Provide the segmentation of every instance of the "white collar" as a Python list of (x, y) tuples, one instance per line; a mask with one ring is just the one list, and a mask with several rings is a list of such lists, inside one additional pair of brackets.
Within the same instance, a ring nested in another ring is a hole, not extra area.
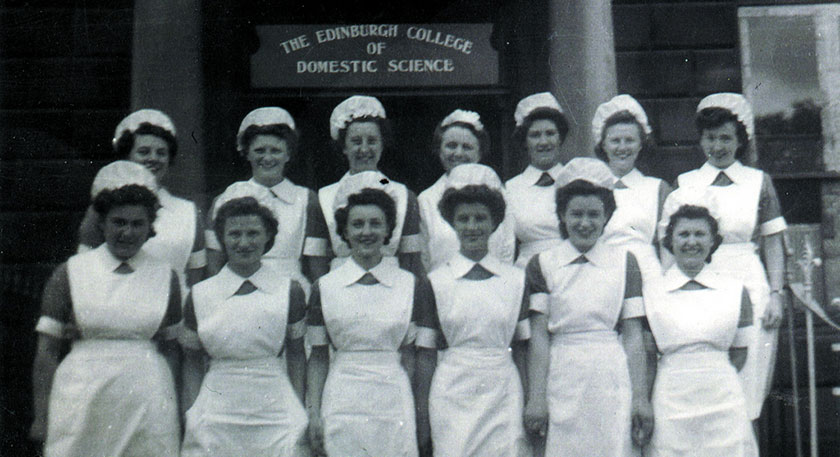
[(375, 266), (369, 270), (365, 269), (358, 264), (351, 255), (338, 269), (333, 271), (341, 285), (348, 286), (355, 284), (364, 276), (369, 273), (380, 283), (388, 287), (393, 287), (396, 283), (399, 270), (398, 266), (384, 258)]
[(749, 169), (740, 162), (741, 161), (736, 160), (731, 165), (724, 169), (718, 168), (708, 162), (705, 163), (697, 170), (702, 184), (707, 186), (712, 184), (717, 177), (722, 172), (724, 172), (728, 178), (736, 184), (745, 182)]
[(291, 183), (288, 178), (284, 178), (280, 183), (270, 187), (259, 183), (252, 177), (248, 182), (255, 185), (268, 189), (274, 197), (285, 203), (290, 204), (294, 203), (292, 197), (294, 189), (293, 188), (294, 184)]
[(599, 267), (605, 267), (609, 265), (613, 258), (610, 254), (610, 248), (606, 247), (599, 239), (591, 249), (585, 253), (581, 253), (567, 238), (557, 248), (558, 260), (561, 266), (569, 265), (580, 257), (583, 256), (591, 263)]
[(682, 272), (678, 266), (674, 264), (665, 272), (664, 279), (664, 284), (667, 291), (671, 292), (680, 289), (688, 283), (693, 281), (707, 288), (714, 289), (720, 288), (722, 277), (707, 266), (702, 269), (694, 278), (690, 278)]
[(107, 270), (112, 272), (116, 270), (121, 264), (125, 263), (135, 271), (139, 269), (149, 256), (142, 248), (133, 256), (126, 260), (119, 259), (113, 255), (107, 247), (107, 243), (102, 243), (99, 247), (94, 250), (101, 261)]
[(645, 177), (637, 168), (633, 168), (632, 170), (622, 177), (618, 178), (626, 187), (632, 188), (637, 186), (642, 183)]
[(534, 185), (538, 182), (543, 173), (546, 172), (556, 181), (561, 171), (565, 165), (559, 162), (548, 170), (542, 170), (533, 166), (534, 165), (529, 165), (522, 173), (523, 177), (527, 183)]
[(489, 253), (483, 257), (480, 261), (476, 262), (467, 258), (459, 252), (454, 255), (446, 262), (453, 274), (455, 278), (461, 278), (471, 271), (475, 267), (476, 263), (494, 275), (499, 276), (499, 275), (503, 268), (501, 262)]
[(258, 289), (262, 290), (268, 293), (276, 293), (278, 290), (278, 284), (277, 280), (280, 274), (263, 264), (258, 270), (248, 277), (243, 277), (236, 273), (226, 264), (218, 274), (213, 277), (221, 289), (226, 298), (233, 296), (240, 288), (244, 282), (248, 281)]

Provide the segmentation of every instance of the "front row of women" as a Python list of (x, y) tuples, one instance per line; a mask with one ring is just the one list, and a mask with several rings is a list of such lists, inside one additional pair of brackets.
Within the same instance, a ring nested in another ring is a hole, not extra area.
[[(612, 173), (595, 159), (578, 159), (577, 173), (561, 176), (556, 198), (563, 243), (532, 258), (524, 272), (488, 254), (488, 240), (505, 215), (502, 193), (482, 184), (446, 189), (438, 208), (458, 236), (460, 251), (425, 278), (410, 273), (382, 254), (395, 229), (396, 207), (388, 188), (362, 188), (348, 195), (334, 214), (338, 231), (350, 248), (350, 258), (313, 284), (307, 315), (303, 287), (261, 260), (272, 244), (279, 223), (258, 186), (237, 187), (219, 197), (213, 226), (228, 261), (219, 274), (194, 286), (181, 313), (178, 279), (171, 267), (150, 257), (141, 247), (151, 235), (158, 199), (141, 166), (120, 161), (108, 167), (136, 167), (134, 179), (101, 184), (93, 205), (106, 241), (101, 247), (75, 256), (56, 270), (45, 292), (36, 363), (36, 418), (32, 435), (46, 435), (46, 456), (106, 455), (205, 456), (262, 455), (359, 455), (409, 456), (433, 450), (435, 455), (530, 456), (526, 431), (547, 436), (546, 455), (632, 456), (634, 446), (648, 443), (649, 455), (757, 455), (736, 368), (743, 366), (752, 316), (745, 287), (706, 266), (720, 242), (714, 200), (682, 188), (671, 195), (664, 211), (664, 244), (677, 260), (642, 303), (640, 270), (633, 254), (606, 246), (601, 235), (615, 208)], [(182, 399), (189, 407), (181, 442), (174, 374), (180, 373), (176, 327), (184, 317), (179, 339), (187, 359), (208, 361), (207, 371), (186, 373), (183, 384), (201, 384), (197, 398)], [(651, 406), (642, 333), (647, 320), (662, 354)], [(73, 337), (71, 353), (58, 365), (61, 341)], [(307, 364), (303, 344), (305, 332), (314, 346)]]

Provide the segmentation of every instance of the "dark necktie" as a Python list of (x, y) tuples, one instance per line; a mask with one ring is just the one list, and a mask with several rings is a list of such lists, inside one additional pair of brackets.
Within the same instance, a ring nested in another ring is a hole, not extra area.
[(724, 173), (726, 172), (721, 171), (712, 183), (713, 186), (717, 186), (722, 187), (728, 186), (735, 183)]
[(116, 273), (126, 275), (124, 274), (129, 274), (134, 272), (134, 270), (128, 263), (124, 262), (123, 262), (113, 271)]
[(580, 256), (570, 263), (571, 264), (584, 264), (588, 262), (587, 258), (583, 255), (580, 255)]
[(692, 279), (685, 284), (679, 289), (684, 290), (689, 290), (687, 291), (706, 289), (706, 287), (700, 283), (695, 280)]
[(469, 280), (474, 280), (478, 281), (487, 279), (493, 276), (493, 274), (482, 266), (477, 263), (470, 269), (471, 270), (462, 277)]
[(552, 186), (555, 182), (555, 181), (548, 172), (543, 172), (540, 177), (538, 181), (536, 182), (536, 186), (543, 187), (547, 187)]
[(247, 295), (257, 290), (256, 286), (248, 280), (245, 280), (239, 288), (233, 295)]
[(379, 283), (379, 282), (370, 272), (366, 272), (357, 282), (358, 284), (367, 285), (374, 285)]
[(629, 187), (620, 180), (618, 180), (615, 185), (615, 189), (626, 189)]

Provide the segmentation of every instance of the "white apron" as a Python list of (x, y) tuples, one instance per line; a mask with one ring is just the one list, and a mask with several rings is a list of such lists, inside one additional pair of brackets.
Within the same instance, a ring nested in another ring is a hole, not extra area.
[[(759, 417), (763, 403), (771, 387), (778, 337), (778, 329), (765, 329), (760, 321), (770, 301), (770, 289), (765, 270), (757, 251), (759, 247), (751, 241), (757, 224), (759, 201), (763, 176), (759, 170), (746, 169), (752, 171), (748, 175), (749, 179), (740, 184), (734, 183), (728, 186), (707, 186), (717, 199), (720, 224), (720, 233), (723, 237), (723, 243), (712, 256), (711, 267), (744, 283), (753, 306), (754, 326), (753, 339), (749, 345), (746, 364), (739, 374), (746, 394), (749, 418), (754, 419)], [(696, 185), (690, 172), (679, 176), (679, 186)]]
[(160, 327), (168, 306), (171, 278), (170, 266), (151, 258), (141, 250), (132, 261), (135, 271), (125, 275), (114, 273), (104, 259), (109, 255), (106, 244), (95, 249), (72, 257), (67, 262), (75, 322), (83, 337), (75, 341), (70, 352), (56, 370), (50, 397), (47, 438), (44, 455), (51, 457), (136, 456), (141, 457), (178, 456), (180, 433), (177, 412), (177, 400), (171, 370), (151, 339)]
[[(199, 395), (187, 414), (182, 456), (230, 457), (250, 455), (277, 457), (297, 457), (306, 451), (299, 447), (307, 427), (307, 415), (290, 382), (285, 364), (279, 354), (285, 341), (288, 318), (290, 278), (279, 276), (272, 290), (259, 289), (247, 295), (236, 295), (229, 297), (213, 286), (216, 276), (194, 286), (193, 293), (199, 337), (204, 348), (211, 357), (211, 364), (203, 380)], [(278, 274), (269, 270), (261, 271), (257, 274)], [(232, 274), (225, 268), (219, 275)], [(270, 268), (263, 264), (262, 269)]]
[[(519, 251), (515, 264), (521, 268), (525, 268), (529, 260), (535, 255), (548, 250), (561, 244), (562, 240), (559, 229), (559, 221), (556, 214), (555, 194), (557, 189), (555, 185), (544, 187), (534, 185), (542, 172), (530, 166), (523, 173), (514, 177), (506, 182), (507, 195), (510, 206), (509, 211), (513, 213), (516, 239), (520, 242)], [(559, 164), (549, 172), (556, 179), (563, 166)]]
[(430, 390), (429, 407), (432, 442), (436, 456), (479, 456), (522, 457), (531, 456), (525, 436), (522, 419), (524, 398), (520, 377), (512, 359), (509, 347), (516, 329), (521, 308), (524, 285), (524, 274), (517, 267), (497, 265), (493, 277), (483, 280), (456, 279), (448, 264), (430, 274), (430, 278), (435, 295), (441, 327), (449, 348), (441, 352)]

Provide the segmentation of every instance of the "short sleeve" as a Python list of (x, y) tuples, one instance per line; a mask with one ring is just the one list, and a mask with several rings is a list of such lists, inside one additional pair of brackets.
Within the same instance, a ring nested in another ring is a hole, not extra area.
[(623, 304), (621, 314), (621, 319), (627, 319), (645, 316), (644, 303), (642, 296), (642, 279), (640, 269), (637, 261), (635, 257), (632, 253), (628, 252), (626, 257), (625, 280), (625, 288)]
[(513, 338), (516, 341), (521, 341), (530, 339), (530, 296), (527, 290), (527, 287), (524, 287), (518, 319)]
[(44, 289), (41, 305), (41, 315), (36, 326), (36, 332), (58, 338), (66, 338), (72, 314), (72, 300), (70, 292), (69, 277), (66, 262), (56, 268), (47, 282)]
[(306, 321), (307, 326), (306, 335), (309, 342), (312, 346), (320, 346), (329, 344), (328, 336), (325, 325), (322, 310), (319, 281), (316, 281), (312, 286), (309, 299), (308, 310)]
[(433, 288), (429, 280), (424, 277), (415, 276), (414, 306), (413, 310), (412, 319), (417, 328), (416, 332), (415, 345), (419, 347), (434, 349), (443, 347), (441, 328)]
[(404, 254), (411, 253), (421, 253), (423, 246), (423, 241), (420, 228), (420, 213), (419, 204), (416, 195), (411, 191), (407, 189), (407, 204), (406, 213), (403, 225), (403, 229), (400, 240), (399, 252)]
[(298, 281), (292, 280), (290, 284), (289, 297), (289, 308), (287, 324), (287, 339), (291, 340), (303, 338), (306, 332), (306, 300), (304, 290)]
[(197, 350), (201, 349), (201, 345), (197, 331), (197, 320), (195, 312), (195, 307), (192, 293), (189, 293), (185, 301), (183, 312), (183, 322), (178, 339), (179, 343), (186, 349)]
[(739, 316), (738, 327), (731, 347), (748, 347), (753, 326), (753, 307), (747, 290), (743, 287), (741, 295), (740, 314)]
[(308, 190), (307, 196), (306, 219), (305, 234), (303, 251), (303, 255), (313, 257), (328, 257), (330, 254), (329, 233), (327, 225), (316, 194), (313, 190)]
[(195, 215), (196, 227), (192, 249), (188, 260), (187, 269), (199, 269), (207, 266), (207, 262), (204, 217), (200, 209), (196, 205)]
[(525, 279), (526, 283), (525, 287), (526, 293), (529, 298), (529, 302), (530, 311), (544, 314), (548, 313), (549, 298), (550, 292), (548, 289), (547, 282), (543, 274), (539, 260), (541, 256), (539, 254), (532, 257), (526, 266), (525, 275)]
[(171, 273), (169, 299), (166, 313), (163, 318), (155, 338), (156, 339), (170, 340), (178, 338), (180, 330), (179, 325), (182, 319), (182, 305), (181, 301), (180, 284), (177, 274), (173, 270)]
[(761, 236), (766, 236), (775, 234), (783, 231), (788, 227), (782, 215), (779, 200), (771, 179), (768, 174), (762, 172), (763, 178), (759, 201), (758, 215), (759, 231)]

